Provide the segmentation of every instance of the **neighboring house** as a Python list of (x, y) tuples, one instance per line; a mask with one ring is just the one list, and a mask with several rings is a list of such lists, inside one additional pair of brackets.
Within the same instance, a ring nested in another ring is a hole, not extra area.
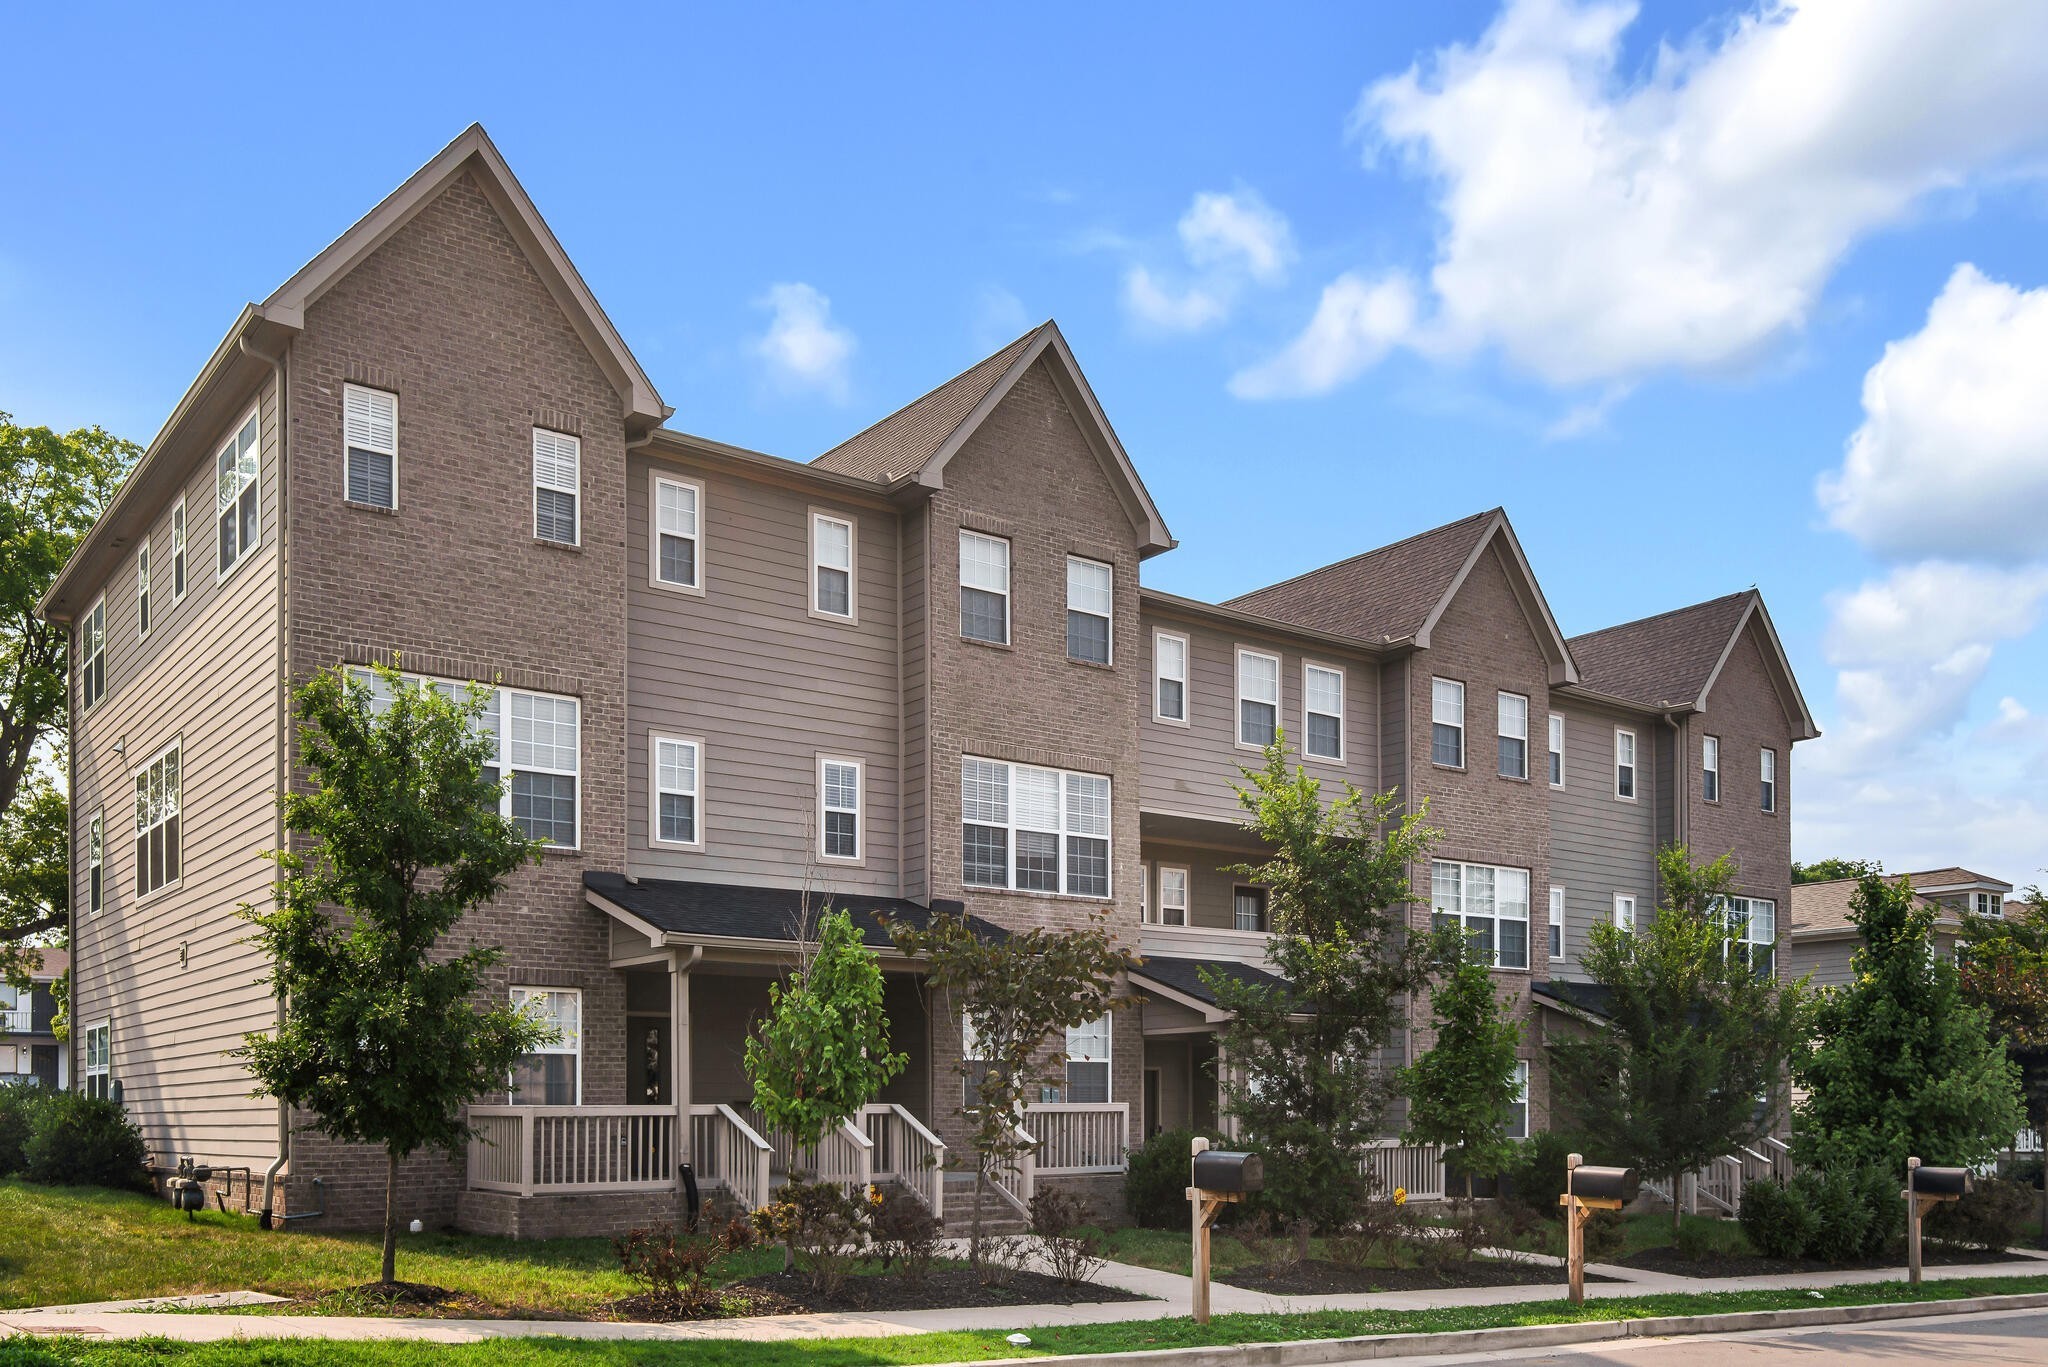
[(38, 1084), (50, 1088), (68, 1087), (71, 1077), (68, 1054), (54, 1034), (56, 1011), (54, 988), (69, 966), (69, 955), (63, 950), (47, 948), (40, 950), (40, 965), (31, 975), (30, 987), (21, 990), (0, 979), (0, 1085)]
[[(1850, 898), (1859, 880), (1842, 879), (1796, 885), (1792, 891), (1792, 912), (1786, 968), (1787, 975), (1794, 978), (1811, 975), (1816, 986), (1835, 986), (1850, 982), (1852, 956), (1861, 943), (1861, 934), (1851, 920)], [(1952, 958), (1966, 914), (2004, 916), (2012, 884), (1962, 868), (1950, 867), (1890, 876), (1890, 882), (1910, 882), (1918, 900), (1934, 909), (1933, 939), (1936, 953)]]
[[(487, 1139), (457, 1163), (417, 1158), (404, 1188), (409, 1217), (513, 1234), (615, 1230), (673, 1210), (676, 1161), (750, 1199), (775, 1163), (749, 1128), (741, 1044), (790, 952), (804, 886), (850, 908), (883, 957), (894, 1040), (912, 1063), (832, 1157), (945, 1199), (919, 1155), (964, 1141), (961, 1023), (879, 928), (949, 907), (995, 927), (1074, 926), (1107, 909), (1144, 1005), (1067, 1034), (1065, 1081), (1028, 1109), (1037, 1176), (1109, 1191), (1143, 1133), (1217, 1118), (1217, 1009), (1203, 967), (1268, 982), (1266, 891), (1219, 871), (1261, 855), (1240, 828), (1239, 771), (1282, 729), (1313, 775), (1427, 802), (1444, 842), (1415, 874), (1415, 924), (1454, 915), (1481, 937), (1517, 1002), (1572, 965), (1590, 920), (1654, 905), (1653, 845), (1672, 836), (1744, 856), (1746, 893), (1783, 904), (1792, 745), (1815, 731), (1755, 592), (1571, 642), (1559, 630), (1504, 512), (1496, 509), (1219, 605), (1140, 587), (1140, 563), (1176, 544), (1058, 329), (1049, 322), (811, 462), (789, 461), (683, 433), (488, 139), (473, 127), (261, 304), (246, 308), (43, 604), (73, 629), (74, 1019), (157, 1154), (265, 1169), (283, 1161), (285, 1204), (351, 1225), (380, 1218), (383, 1164), (259, 1100), (226, 1051), (276, 1018), (236, 905), (267, 902), (281, 788), (306, 780), (285, 692), (321, 667), (400, 659), (408, 673), (491, 682), (507, 814), (550, 848), (462, 932), (505, 948), (489, 988), (552, 1019), (562, 1041), (521, 1063), (516, 1091), (471, 1109)], [(1523, 1129), (1546, 1115), (1539, 1040), (1530, 1039)], [(1696, 793), (1709, 738), (1717, 787)]]

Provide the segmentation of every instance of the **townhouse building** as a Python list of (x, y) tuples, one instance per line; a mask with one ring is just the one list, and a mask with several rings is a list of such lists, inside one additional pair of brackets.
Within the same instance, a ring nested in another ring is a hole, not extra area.
[[(1838, 879), (1796, 885), (1790, 899), (1791, 922), (1787, 928), (1787, 975), (1812, 978), (1816, 986), (1837, 986), (1852, 982), (1852, 958), (1864, 939), (1852, 919), (1851, 897), (1859, 880)], [(2014, 884), (1958, 865), (1890, 876), (1892, 883), (1909, 882), (1918, 901), (1933, 912), (1932, 939), (1936, 954), (1953, 959), (1967, 916), (2005, 916), (2009, 905), (2016, 909), (2024, 903), (2009, 903)]]
[[(849, 910), (883, 959), (894, 1042), (912, 1066), (808, 1163), (839, 1176), (899, 1180), (941, 1211), (966, 1198), (938, 1169), (967, 1133), (959, 1065), (974, 1044), (883, 927), (951, 910), (995, 932), (1110, 918), (1142, 1005), (1068, 1034), (1063, 1079), (1019, 1118), (1038, 1147), (1003, 1183), (1009, 1201), (1043, 1180), (1114, 1192), (1130, 1146), (1158, 1127), (1219, 1121), (1218, 1008), (1203, 969), (1270, 981), (1266, 891), (1223, 871), (1260, 855), (1241, 827), (1239, 772), (1280, 732), (1316, 776), (1425, 803), (1443, 840), (1413, 876), (1413, 923), (1457, 917), (1494, 957), (1500, 989), (1530, 1013), (1522, 1127), (1543, 1125), (1542, 1024), (1594, 919), (1648, 915), (1660, 840), (1739, 853), (1752, 937), (1767, 945), (1788, 892), (1791, 747), (1815, 731), (1760, 597), (1752, 591), (1581, 638), (1563, 635), (1501, 508), (1216, 605), (1144, 588), (1140, 566), (1176, 543), (1058, 328), (1049, 322), (813, 460), (789, 460), (684, 433), (483, 130), (471, 128), (232, 327), (42, 606), (73, 629), (74, 1072), (124, 1102), (159, 1155), (250, 1167), (277, 1213), (354, 1225), (381, 1215), (382, 1158), (325, 1140), (289, 1109), (256, 1097), (228, 1051), (277, 1015), (236, 907), (268, 903), (280, 792), (306, 780), (288, 696), (318, 669), (392, 662), (414, 677), (486, 683), (507, 815), (548, 848), (459, 933), (505, 949), (488, 989), (551, 1020), (560, 1036), (469, 1114), (479, 1136), (460, 1159), (420, 1156), (405, 1176), (409, 1218), (526, 1236), (616, 1230), (672, 1211), (679, 1167), (750, 1202), (795, 1160), (748, 1113), (742, 1042), (805, 919), (824, 899)], [(1392, 1062), (1427, 1044), (1421, 1030), (1387, 1045)]]
[(0, 980), (0, 1085), (37, 1085), (53, 1089), (68, 1087), (70, 1080), (67, 1053), (56, 1037), (57, 1001), (55, 987), (70, 965), (66, 951), (44, 947), (25, 987)]

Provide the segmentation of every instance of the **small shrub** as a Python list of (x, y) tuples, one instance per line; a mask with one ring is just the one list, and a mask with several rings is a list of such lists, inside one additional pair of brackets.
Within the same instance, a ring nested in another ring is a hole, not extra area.
[(1546, 1219), (1557, 1220), (1563, 1211), (1559, 1201), (1565, 1190), (1566, 1158), (1575, 1149), (1569, 1136), (1552, 1132), (1539, 1132), (1516, 1144), (1514, 1155), (1502, 1169), (1503, 1194)]
[(95, 1186), (127, 1190), (150, 1191), (152, 1184), (147, 1168), (147, 1152), (139, 1129), (129, 1120), (119, 1103), (73, 1091), (50, 1092), (34, 1106), (24, 1153), (23, 1173), (31, 1182), (59, 1186)]
[(1032, 1236), (1028, 1235), (990, 1236), (983, 1239), (980, 1252), (979, 1276), (983, 1285), (1000, 1287), (1009, 1284), (1018, 1273), (1028, 1270), (1032, 1252)]
[(1626, 1222), (1619, 1210), (1600, 1209), (1593, 1212), (1585, 1226), (1585, 1251), (1588, 1261), (1605, 1261), (1620, 1253), (1626, 1245)]
[(722, 1295), (713, 1280), (714, 1273), (727, 1257), (754, 1244), (753, 1230), (746, 1222), (737, 1220), (717, 1221), (701, 1218), (696, 1229), (678, 1236), (673, 1227), (665, 1224), (649, 1229), (636, 1229), (613, 1241), (625, 1275), (643, 1287), (647, 1299), (661, 1309), (679, 1317), (693, 1316), (718, 1307)]
[[(1862, 1168), (1846, 1167), (1823, 1171), (1809, 1170), (1796, 1175), (1793, 1185), (1800, 1190), (1812, 1215), (1813, 1225), (1803, 1256), (1828, 1263), (1852, 1262), (1876, 1256), (1882, 1252), (1887, 1238), (1881, 1210), (1871, 1199), (1873, 1185)], [(1902, 1205), (1894, 1192), (1890, 1202)]]
[(1701, 1262), (1720, 1258), (1724, 1251), (1723, 1243), (1714, 1227), (1697, 1219), (1691, 1219), (1681, 1222), (1674, 1239), (1674, 1250), (1679, 1257), (1688, 1261)]
[[(1198, 1132), (1188, 1129), (1173, 1129), (1159, 1132), (1130, 1154), (1125, 1186), (1126, 1207), (1135, 1224), (1150, 1228), (1183, 1228), (1190, 1223), (1189, 1203), (1185, 1195), (1191, 1176), (1191, 1149)], [(1215, 1132), (1206, 1132), (1213, 1146), (1223, 1147), (1229, 1142)]]
[(1741, 1197), (1739, 1221), (1744, 1234), (1757, 1253), (1768, 1258), (1795, 1260), (1803, 1256), (1814, 1232), (1814, 1218), (1806, 1202), (1803, 1187), (1782, 1183), (1775, 1179), (1759, 1179), (1746, 1184)]
[(1925, 1238), (1949, 1245), (2000, 1253), (2024, 1241), (2037, 1213), (2038, 1199), (2032, 1187), (2019, 1181), (1979, 1178), (1973, 1191), (1959, 1200), (1938, 1204), (1927, 1216), (1924, 1227)]
[(784, 1243), (808, 1278), (814, 1294), (825, 1299), (836, 1299), (866, 1249), (869, 1237), (870, 1206), (879, 1204), (880, 1191), (871, 1187), (868, 1200), (856, 1198), (835, 1182), (791, 1182), (784, 1185), (776, 1202), (752, 1215), (754, 1228), (762, 1238)]
[(1233, 1226), (1233, 1235), (1245, 1249), (1247, 1256), (1254, 1265), (1282, 1267), (1292, 1264), (1298, 1257), (1298, 1246), (1290, 1231), (1284, 1229), (1272, 1210), (1260, 1208)]
[(914, 1195), (899, 1186), (884, 1190), (882, 1202), (873, 1209), (870, 1220), (874, 1251), (884, 1268), (895, 1270), (911, 1286), (923, 1286), (940, 1245), (942, 1224)]
[[(1416, 1225), (1412, 1210), (1403, 1200), (1378, 1200), (1369, 1198), (1362, 1202), (1352, 1221), (1345, 1229), (1326, 1240), (1326, 1250), (1331, 1261), (1353, 1269), (1389, 1265), (1393, 1248), (1411, 1241)], [(1254, 1223), (1262, 1227), (1270, 1239), (1286, 1248), (1288, 1257), (1292, 1256), (1292, 1244), (1279, 1239), (1269, 1218), (1262, 1214)]]
[(1101, 1255), (1102, 1239), (1090, 1226), (1086, 1203), (1073, 1193), (1050, 1186), (1035, 1193), (1030, 1203), (1030, 1228), (1038, 1252), (1050, 1275), (1067, 1286), (1079, 1285), (1091, 1281), (1107, 1260)]
[(25, 1167), (25, 1150), (36, 1112), (50, 1092), (38, 1085), (17, 1084), (0, 1086), (0, 1178), (23, 1172)]

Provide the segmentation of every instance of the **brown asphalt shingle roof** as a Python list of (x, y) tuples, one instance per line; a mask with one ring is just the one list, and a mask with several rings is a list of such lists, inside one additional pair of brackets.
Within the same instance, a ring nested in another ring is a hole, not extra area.
[(1579, 669), (1579, 683), (1594, 691), (1650, 706), (1687, 704), (1699, 698), (1744, 612), (1756, 595), (1754, 589), (1571, 638), (1567, 644)]
[(888, 483), (919, 472), (987, 396), (1018, 357), (1050, 323), (1035, 328), (1005, 347), (810, 462), (828, 471)]
[(1503, 511), (1497, 507), (1226, 601), (1222, 606), (1267, 617), (1310, 629), (1367, 640), (1402, 639), (1419, 631), (1448, 590), (1477, 545)]
[(1973, 883), (1987, 883), (2009, 887), (2005, 880), (1993, 878), (1971, 870), (1955, 866), (1915, 872), (1903, 875), (1911, 880), (1916, 888), (1952, 886)]
[[(1842, 879), (1793, 885), (1791, 892), (1792, 933), (1841, 930), (1854, 928), (1850, 916), (1850, 897), (1857, 887), (1857, 879)], [(1953, 924), (1957, 919), (1943, 908), (1938, 919)], [(1920, 898), (1923, 903), (1930, 899)]]

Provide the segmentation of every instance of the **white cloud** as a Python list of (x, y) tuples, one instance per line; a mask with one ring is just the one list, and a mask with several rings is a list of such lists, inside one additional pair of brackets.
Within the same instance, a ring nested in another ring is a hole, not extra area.
[(1255, 192), (1242, 188), (1234, 193), (1199, 192), (1177, 226), (1188, 261), (1199, 267), (1224, 266), (1238, 261), (1258, 283), (1275, 284), (1282, 282), (1296, 255), (1289, 223)]
[(1190, 332), (1197, 331), (1221, 322), (1229, 310), (1223, 299), (1199, 286), (1176, 292), (1158, 282), (1146, 267), (1136, 264), (1125, 273), (1123, 293), (1124, 306), (1134, 319), (1147, 327), (1163, 331)]
[(1269, 360), (1233, 375), (1228, 388), (1240, 398), (1261, 399), (1317, 394), (1336, 388), (1374, 365), (1415, 325), (1416, 302), (1410, 281), (1397, 275), (1371, 280), (1349, 272), (1326, 287), (1310, 325), (1288, 348)]
[(2037, 0), (1759, 0), (1759, 8), (1679, 46), (1659, 45), (1639, 74), (1622, 42), (1637, 6), (1608, 0), (1510, 0), (1485, 33), (1366, 88), (1352, 119), (1370, 161), (1389, 151), (1430, 180), (1443, 224), (1429, 280), (1431, 311), (1412, 343), (1439, 355), (1497, 346), (1513, 363), (1555, 384), (1574, 385), (1667, 369), (1711, 370), (1739, 363), (1806, 322), (1835, 265), (1860, 237), (1905, 217), (1926, 194), (2016, 167), (2017, 160), (2048, 145), (2048, 89), (2039, 54), (2048, 47), (2048, 6)]
[(1938, 553), (1988, 559), (2021, 559), (2048, 553), (2048, 287), (2022, 292), (1965, 264), (1955, 269), (1919, 332), (1890, 344), (1864, 378), (1862, 424), (1848, 441), (1843, 466), (1819, 481), (1819, 499), (1834, 524), (1883, 554)]
[(975, 293), (972, 310), (971, 330), (975, 349), (984, 354), (991, 353), (1020, 336), (1029, 326), (1029, 318), (1024, 304), (1015, 294), (999, 285), (986, 284)]
[(808, 283), (774, 283), (759, 303), (773, 314), (766, 332), (752, 343), (752, 352), (764, 362), (772, 379), (789, 391), (818, 391), (841, 403), (849, 394), (849, 366), (858, 344), (853, 332), (832, 321), (830, 299)]

